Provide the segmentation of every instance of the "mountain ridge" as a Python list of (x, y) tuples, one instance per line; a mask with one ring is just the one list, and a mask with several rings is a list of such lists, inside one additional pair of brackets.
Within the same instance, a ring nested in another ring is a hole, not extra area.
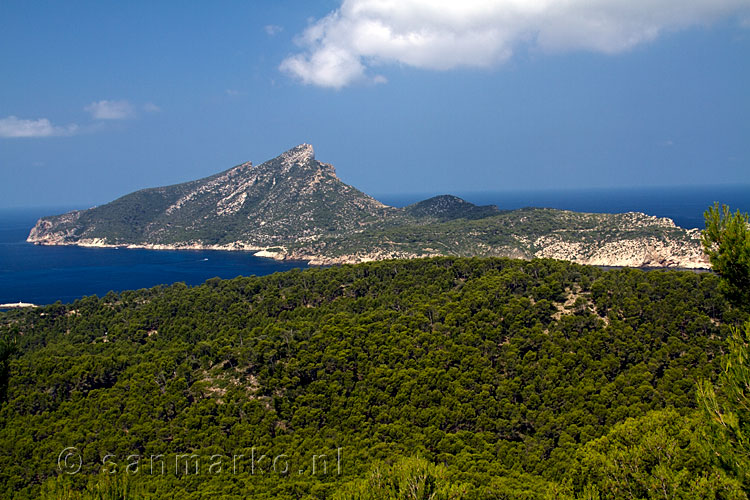
[(27, 241), (38, 244), (165, 249), (205, 249), (253, 251), (263, 257), (306, 260), (313, 264), (331, 264), (444, 255), (459, 256), (501, 256), (521, 258), (549, 257), (586, 264), (639, 267), (709, 268), (699, 242), (700, 231), (678, 228), (672, 220), (633, 212), (622, 214), (589, 214), (559, 210), (534, 208), (504, 211), (493, 205), (477, 206), (454, 195), (440, 195), (400, 208), (390, 207), (339, 179), (333, 165), (317, 161), (311, 144), (301, 144), (257, 166), (248, 161), (211, 176), (183, 183), (135, 191), (104, 205), (54, 216), (42, 217), (30, 231)]

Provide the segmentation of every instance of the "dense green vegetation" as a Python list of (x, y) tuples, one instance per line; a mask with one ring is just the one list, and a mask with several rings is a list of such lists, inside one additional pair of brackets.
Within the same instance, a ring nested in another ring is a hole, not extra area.
[(741, 214), (738, 210), (734, 215), (728, 206), (716, 204), (705, 212), (706, 228), (702, 234), (702, 242), (704, 249), (710, 260), (712, 268), (722, 276), (722, 286), (727, 297), (739, 307), (750, 309), (750, 227), (750, 219), (747, 214)]
[[(717, 381), (726, 340), (748, 314), (725, 299), (717, 275), (670, 271), (604, 270), (549, 260), (435, 258), (426, 260), (392, 261), (209, 282), (193, 289), (180, 284), (1, 314), (2, 336), (16, 351), (10, 355), (7, 399), (0, 408), (0, 498), (679, 498), (745, 498), (746, 486), (703, 441), (709, 430), (695, 401), (699, 380)], [(66, 448), (80, 450), (81, 472), (66, 475), (78, 463)], [(175, 458), (180, 454), (195, 454), (197, 458)]]
[[(742, 480), (746, 488), (750, 490), (750, 320), (741, 327), (731, 327), (726, 356), (722, 359), (722, 369), (717, 386), (703, 380), (699, 387), (699, 401), (704, 411), (704, 416), (709, 423), (706, 431), (705, 440), (726, 471)], [(702, 236), (703, 245), (714, 269), (721, 277), (721, 288), (728, 298), (739, 310), (750, 311), (750, 231), (748, 214), (732, 213), (728, 206), (721, 206), (717, 203), (705, 212), (706, 228)]]

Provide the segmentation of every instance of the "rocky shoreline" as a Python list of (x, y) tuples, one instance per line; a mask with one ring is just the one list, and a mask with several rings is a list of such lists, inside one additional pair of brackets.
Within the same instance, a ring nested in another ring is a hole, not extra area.
[[(488, 250), (477, 256), (486, 257), (490, 256), (520, 258), (549, 258), (602, 267), (659, 268), (708, 270), (711, 266), (699, 247), (682, 248), (682, 252), (676, 253), (674, 248), (653, 239), (645, 239), (613, 242), (605, 245), (585, 255), (585, 250), (578, 245), (551, 244), (529, 255)], [(194, 242), (179, 244), (155, 244), (149, 243), (111, 244), (101, 239), (85, 239), (77, 241), (55, 241), (47, 238), (35, 239), (30, 235), (27, 241), (41, 246), (75, 246), (93, 248), (113, 248), (163, 250), (192, 250), (237, 251), (251, 252), (254, 256), (282, 261), (303, 261), (312, 266), (321, 266), (350, 264), (399, 258), (406, 259), (433, 257), (447, 255), (435, 251), (418, 253), (410, 252), (391, 252), (380, 250), (335, 256), (313, 254), (298, 250), (287, 250), (284, 246), (260, 247), (240, 241), (222, 245), (210, 245)]]
[[(295, 252), (287, 253), (283, 247), (277, 246), (269, 248), (283, 248), (281, 252), (271, 250), (267, 247), (260, 247), (241, 242), (222, 245), (207, 245), (198, 243), (170, 244), (135, 243), (129, 244), (111, 244), (99, 239), (72, 241), (55, 241), (48, 239), (34, 239), (30, 236), (26, 241), (40, 246), (74, 246), (88, 248), (108, 248), (160, 250), (197, 250), (250, 252), (256, 257), (273, 259), (279, 261), (304, 261), (313, 266), (322, 266), (342, 264), (353, 264), (383, 259), (372, 254), (368, 256), (356, 255), (350, 255), (338, 257), (331, 257)], [(409, 255), (402, 258), (417, 258), (417, 255)]]

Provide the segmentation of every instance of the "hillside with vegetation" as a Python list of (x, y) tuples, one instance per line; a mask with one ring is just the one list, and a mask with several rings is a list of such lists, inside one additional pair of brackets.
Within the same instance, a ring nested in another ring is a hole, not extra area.
[(248, 162), (207, 178), (172, 186), (140, 190), (99, 207), (41, 218), (31, 230), (27, 241), (47, 245), (126, 246), (153, 248), (205, 248), (252, 251), (263, 257), (307, 260), (314, 264), (352, 263), (376, 260), (440, 256), (491, 256), (521, 258), (553, 258), (595, 265), (647, 267), (708, 268), (708, 262), (701, 250), (699, 231), (679, 228), (671, 220), (638, 213), (612, 214), (591, 214), (549, 209), (500, 210), (495, 206), (478, 206), (451, 195), (438, 196), (401, 208), (387, 206), (338, 179), (333, 166), (317, 161), (311, 145), (302, 144), (256, 167)]
[(378, 499), (683, 498), (746, 498), (748, 483), (724, 465), (705, 442), (711, 432), (696, 399), (700, 381), (718, 383), (727, 339), (748, 314), (727, 302), (722, 283), (715, 274), (675, 271), (605, 270), (547, 259), (436, 258), (379, 262), (212, 281), (193, 288), (178, 284), (0, 314), (4, 366), (0, 426), (0, 498), (180, 498)]

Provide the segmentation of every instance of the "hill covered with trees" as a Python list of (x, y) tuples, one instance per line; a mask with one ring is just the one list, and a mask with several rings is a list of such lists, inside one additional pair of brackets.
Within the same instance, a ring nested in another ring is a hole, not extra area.
[(208, 282), (193, 289), (179, 284), (0, 314), (5, 391), (0, 414), (0, 497), (7, 498), (599, 498), (746, 498), (746, 484), (723, 468), (702, 437), (708, 432), (695, 399), (699, 381), (716, 381), (730, 329), (746, 320), (746, 313), (728, 303), (716, 274), (671, 271), (605, 270), (552, 260), (436, 258), (379, 262)]

